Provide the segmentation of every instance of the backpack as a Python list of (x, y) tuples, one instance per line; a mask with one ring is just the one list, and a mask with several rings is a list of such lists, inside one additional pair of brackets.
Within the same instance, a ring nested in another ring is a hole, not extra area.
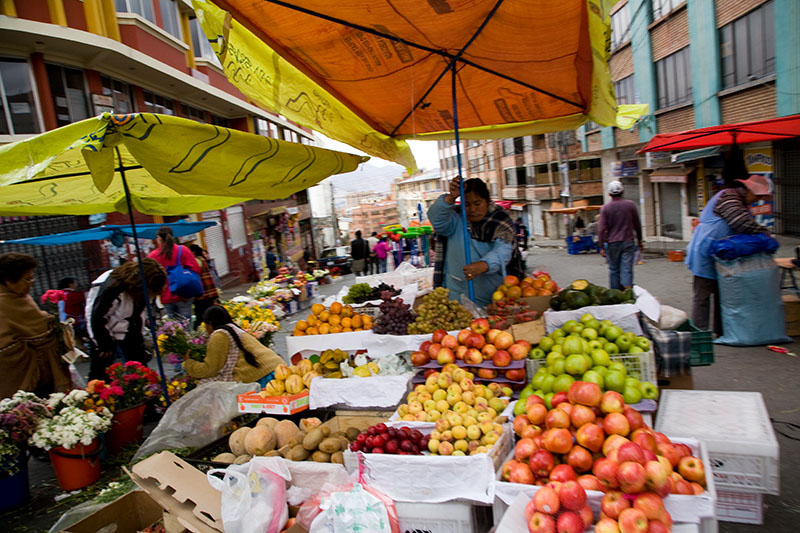
[(169, 285), (170, 292), (175, 295), (182, 298), (187, 299), (201, 296), (204, 292), (202, 282), (199, 274), (183, 266), (181, 263), (182, 245), (177, 245), (178, 251), (176, 264), (172, 266), (167, 266), (166, 269)]

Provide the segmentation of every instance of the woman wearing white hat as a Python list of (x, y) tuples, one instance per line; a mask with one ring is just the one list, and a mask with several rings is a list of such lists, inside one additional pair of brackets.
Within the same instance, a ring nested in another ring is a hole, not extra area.
[[(693, 275), (693, 295), (692, 320), (697, 327), (704, 330), (712, 329), (717, 336), (722, 336), (722, 326), (716, 269), (710, 250), (712, 242), (736, 234), (757, 234), (769, 232), (769, 229), (757, 223), (748, 207), (759, 200), (769, 200), (772, 195), (773, 187), (770, 179), (760, 175), (752, 175), (746, 179), (739, 179), (732, 181), (731, 185), (714, 195), (704, 208), (687, 249), (686, 263)], [(712, 294), (714, 299), (713, 329), (709, 327), (710, 301)]]

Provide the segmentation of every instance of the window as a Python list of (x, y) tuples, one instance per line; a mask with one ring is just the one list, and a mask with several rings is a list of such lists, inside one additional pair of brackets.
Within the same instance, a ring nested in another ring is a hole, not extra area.
[(679, 51), (668, 56), (656, 63), (656, 70), (658, 86), (658, 109), (664, 108), (690, 101), (692, 96), (690, 65), (689, 47), (685, 47)]
[(469, 160), (469, 168), (470, 172), (482, 172), (485, 170), (484, 165), (483, 156), (478, 156), (480, 157), (473, 158)]
[(526, 136), (524, 137), (523, 138), (523, 151), (527, 152), (528, 151), (532, 151), (533, 149), (533, 137), (531, 136)]
[(113, 106), (115, 113), (125, 114), (134, 112), (132, 101), (130, 87), (127, 83), (104, 76), (101, 76), (102, 90), (102, 95), (113, 98)]
[(495, 160), (493, 155), (488, 153), (487, 158), (487, 166), (489, 171), (495, 170)]
[(535, 180), (537, 185), (548, 184), (550, 183), (550, 177), (548, 172), (548, 168), (547, 164), (540, 164), (535, 167)]
[(474, 140), (468, 140), (467, 143), (467, 148), (470, 148), (480, 146), (480, 141)]
[(639, 100), (636, 94), (635, 81), (634, 75), (632, 74), (614, 83), (614, 85), (616, 96), (617, 105), (628, 104), (633, 104), (638, 103)]
[(246, 245), (248, 243), (243, 214), (243, 208), (240, 206), (235, 206), (226, 209), (226, 213), (228, 225), (228, 231), (230, 239), (231, 248), (236, 249)]
[(180, 16), (178, 11), (178, 7), (175, 0), (159, 0), (163, 26), (166, 31), (178, 39), (182, 39), (182, 34), (180, 26)]
[(522, 154), (524, 150), (524, 145), (523, 138), (519, 137), (509, 138), (503, 139), (502, 143), (503, 147), (503, 155), (505, 156), (518, 154)]
[(169, 115), (175, 115), (175, 109), (174, 102), (170, 99), (154, 94), (148, 91), (144, 91), (144, 103), (146, 112), (157, 113)]
[(229, 128), (230, 128), (230, 123), (229, 119), (212, 114), (211, 115), (211, 124), (222, 127)]
[(616, 48), (620, 45), (630, 40), (631, 36), (631, 21), (630, 17), (629, 4), (626, 4), (613, 14), (611, 16), (611, 26), (612, 30), (611, 37), (611, 48), (612, 50)]
[(115, 7), (117, 12), (128, 13), (134, 13), (139, 15), (155, 25), (155, 19), (152, 0), (115, 0)]
[(586, 124), (586, 132), (589, 132), (595, 130), (600, 129), (600, 125), (593, 121), (588, 121)]
[(88, 118), (90, 115), (83, 74), (80, 70), (48, 64), (47, 71), (52, 96), (54, 101), (57, 123), (59, 127)]
[(722, 80), (723, 88), (734, 87), (775, 73), (775, 58), (774, 7), (772, 1), (764, 4), (759, 8), (736, 20), (720, 28), (720, 48)]
[(518, 167), (514, 168), (504, 169), (505, 181), (505, 185), (510, 187), (515, 186), (523, 186), (527, 184), (527, 172), (526, 167)]
[(221, 65), (198, 21), (196, 17), (190, 20), (190, 28), (194, 53), (195, 57), (207, 60), (220, 69)]
[(278, 139), (280, 138), (279, 133), (278, 126), (272, 122), (266, 120), (261, 118), (255, 118), (255, 125), (256, 133), (260, 135), (272, 138)]
[(0, 134), (32, 134), (42, 132), (35, 102), (31, 72), (27, 61), (7, 58), (1, 58), (0, 63), (0, 97), (2, 97), (2, 106), (0, 106)]
[(686, 0), (651, 0), (652, 20), (655, 21), (670, 13), (674, 9)]
[(185, 104), (181, 104), (182, 112), (183, 116), (185, 117), (204, 124), (206, 123), (205, 112), (202, 110)]
[(498, 197), (497, 191), (497, 187), (496, 183), (492, 182), (490, 185), (491, 197), (496, 198)]

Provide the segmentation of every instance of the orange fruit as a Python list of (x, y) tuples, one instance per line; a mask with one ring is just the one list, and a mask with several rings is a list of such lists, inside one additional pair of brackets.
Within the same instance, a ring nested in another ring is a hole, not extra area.
[(525, 287), (522, 292), (522, 296), (525, 297), (531, 297), (536, 296), (537, 292), (537, 290), (531, 287)]
[(325, 310), (326, 311), (322, 311), (319, 315), (320, 321), (324, 323), (328, 322), (330, 316), (331, 316), (329, 311)]
[(305, 331), (309, 326), (309, 325), (306, 321), (302, 320), (301, 320), (296, 324), (295, 329), (301, 331)]
[(305, 332), (306, 335), (316, 335), (320, 333), (316, 327), (309, 327)]
[(332, 326), (339, 326), (341, 322), (341, 318), (339, 315), (335, 314), (331, 314), (328, 319), (328, 323)]
[(550, 280), (550, 276), (547, 274), (545, 273), (538, 275), (536, 279), (543, 279), (541, 280), (546, 281)]
[(363, 321), (361, 317), (361, 315), (356, 314), (352, 319), (352, 325), (353, 329), (357, 329), (362, 327), (363, 323)]
[(314, 327), (318, 325), (319, 324), (319, 320), (317, 316), (315, 315), (310, 315), (307, 319), (307, 323), (309, 327)]
[(507, 293), (508, 297), (513, 299), (521, 297), (522, 293), (522, 289), (518, 286), (513, 286), (509, 288)]
[(352, 306), (348, 305), (342, 309), (342, 316), (345, 317), (352, 318), (354, 314), (354, 312)]
[(543, 288), (545, 281), (544, 279), (538, 278), (533, 281), (532, 285), (535, 289), (539, 289)]
[(325, 308), (322, 304), (316, 303), (318, 304), (313, 304), (311, 310), (314, 315), (318, 315), (322, 313), (325, 309)]
[(552, 295), (553, 293), (553, 292), (547, 289), (541, 289), (538, 295), (541, 296), (545, 296)]
[(504, 278), (504, 284), (508, 286), (515, 286), (519, 284), (520, 283), (519, 279), (515, 276), (511, 275), (509, 275)]
[(354, 330), (350, 327), (344, 327), (343, 329), (342, 327), (342, 332), (351, 332)]
[(295, 329), (293, 332), (293, 336), (304, 336), (305, 334), (306, 333), (302, 330)]
[(533, 279), (532, 277), (528, 276), (522, 280), (522, 283), (532, 284), (534, 280)]
[(330, 312), (335, 315), (339, 315), (341, 312), (343, 308), (340, 302), (334, 302), (330, 307)]
[(340, 325), (335, 325), (331, 327), (330, 332), (331, 333), (341, 333), (343, 329)]
[(330, 325), (326, 323), (324, 323), (320, 325), (319, 329), (319, 333), (325, 335), (323, 334), (328, 334), (331, 332), (330, 329)]
[(348, 329), (351, 328), (352, 324), (352, 319), (348, 317), (345, 317), (341, 319), (341, 326)]
[(496, 302), (501, 300), (505, 298), (505, 294), (497, 289), (492, 295), (492, 300)]

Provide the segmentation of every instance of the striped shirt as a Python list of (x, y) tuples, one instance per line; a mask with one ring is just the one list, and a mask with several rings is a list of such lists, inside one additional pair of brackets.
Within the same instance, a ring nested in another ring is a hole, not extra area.
[(742, 188), (728, 188), (722, 192), (714, 208), (714, 214), (723, 219), (730, 227), (734, 233), (745, 234), (756, 234), (769, 232), (769, 229), (758, 224), (751, 213), (746, 203), (746, 190)]

